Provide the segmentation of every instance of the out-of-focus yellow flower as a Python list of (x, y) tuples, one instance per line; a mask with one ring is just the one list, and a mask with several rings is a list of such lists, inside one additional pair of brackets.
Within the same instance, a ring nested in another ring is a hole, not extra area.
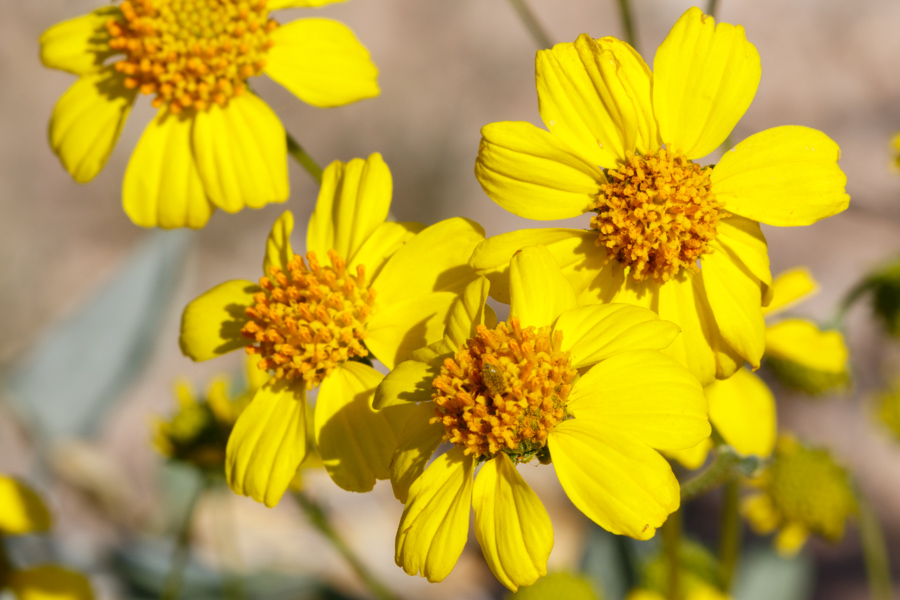
[(591, 581), (584, 576), (565, 572), (557, 572), (546, 575), (533, 584), (526, 587), (522, 587), (506, 596), (506, 600), (603, 600), (602, 596), (598, 593)]
[[(715, 587), (707, 583), (693, 579), (686, 579), (686, 583), (691, 582), (687, 586), (683, 596), (683, 600), (729, 600), (730, 596), (722, 592)], [(665, 596), (659, 592), (643, 589), (638, 589), (630, 592), (625, 600), (666, 600)]]
[(761, 491), (744, 499), (741, 506), (742, 513), (756, 533), (765, 534), (778, 530), (775, 540), (776, 551), (784, 555), (794, 555), (802, 546), (811, 532), (833, 542), (842, 539), (846, 520), (857, 513), (857, 504), (846, 471), (836, 463), (828, 451), (805, 447), (792, 436), (782, 435), (779, 439), (772, 464), (757, 478), (750, 483)]
[(485, 192), (502, 207), (520, 216), (540, 220), (567, 218), (593, 212), (589, 229), (538, 229), (517, 231), (492, 238), (476, 250), (471, 263), (492, 282), (492, 293), (498, 300), (509, 300), (503, 276), (514, 251), (529, 244), (544, 244), (551, 250), (579, 296), (595, 302), (624, 302), (650, 308), (681, 327), (683, 333), (666, 352), (693, 370), (703, 384), (730, 376), (746, 361), (757, 368), (766, 344), (762, 310), (771, 281), (766, 241), (758, 223), (780, 226), (808, 225), (845, 209), (849, 203), (837, 145), (822, 132), (799, 126), (776, 127), (751, 136), (724, 154), (716, 167), (701, 167), (697, 160), (719, 148), (748, 108), (757, 89), (761, 71), (759, 55), (740, 26), (720, 23), (693, 7), (680, 18), (656, 53), (653, 73), (631, 45), (613, 38), (593, 39), (588, 35), (537, 53), (536, 78), (541, 118), (549, 131), (525, 122), (501, 122), (484, 126), (475, 172)]
[(900, 171), (900, 132), (897, 132), (892, 138), (890, 143), (892, 152), (892, 158), (891, 165), (895, 171)]
[(123, 202), (126, 213), (136, 224), (147, 227), (203, 227), (216, 207), (231, 213), (288, 199), (286, 132), (275, 113), (248, 88), (247, 79), (265, 73), (307, 103), (322, 107), (337, 106), (378, 95), (377, 70), (364, 47), (347, 27), (330, 19), (308, 18), (281, 25), (270, 18), (270, 11), (296, 7), (314, 7), (341, 0), (251, 0), (241, 3), (222, 0), (127, 0), (51, 27), (40, 37), (42, 64), (78, 75), (78, 81), (59, 99), (50, 122), (50, 145), (77, 182), (91, 181), (106, 164), (138, 93), (149, 94), (158, 113), (146, 129), (131, 158), (124, 177)]
[(387, 222), (392, 190), (391, 172), (378, 153), (365, 160), (356, 159), (346, 164), (335, 161), (325, 171), (317, 205), (308, 225), (306, 259), (294, 254), (289, 239), (293, 226), (293, 215), (287, 211), (275, 222), (268, 239), (260, 285), (240, 279), (223, 283), (191, 302), (184, 311), (180, 341), (183, 352), (194, 360), (205, 360), (244, 347), (270, 376), (238, 419), (227, 446), (226, 473), (231, 489), (271, 506), (278, 502), (307, 453), (306, 426), (306, 391), (319, 387), (315, 410), (315, 441), (325, 467), (332, 479), (344, 489), (361, 492), (371, 490), (377, 479), (389, 478), (389, 464), (400, 430), (412, 407), (404, 406), (375, 413), (370, 401), (383, 376), (365, 361), (374, 356), (391, 369), (414, 349), (440, 340), (451, 303), (476, 276), (467, 263), (474, 247), (484, 239), (482, 227), (466, 219), (452, 218), (426, 228), (419, 224)]
[[(445, 338), (415, 352), (386, 376), (376, 393), (376, 408), (409, 407), (414, 410), (403, 428), (390, 470), (395, 495), (406, 504), (397, 533), (395, 560), (409, 575), (420, 573), (430, 581), (442, 581), (454, 567), (468, 536), (470, 505), (475, 509), (475, 531), (488, 564), (500, 582), (513, 591), (544, 576), (553, 541), (552, 525), (541, 502), (516, 469), (518, 463), (552, 463), (566, 494), (586, 516), (613, 533), (647, 540), (680, 504), (679, 483), (659, 451), (691, 447), (710, 434), (706, 403), (698, 380), (675, 360), (659, 352), (678, 336), (678, 326), (660, 319), (653, 311), (627, 304), (576, 306), (576, 295), (546, 247), (523, 248), (510, 261), (511, 312), (508, 322), (498, 324), (492, 311), (485, 306), (490, 285), (484, 277), (472, 283), (451, 310)], [(428, 464), (442, 440), (454, 446)]]
[(889, 428), (898, 441), (900, 441), (900, 379), (889, 388), (879, 393), (878, 397), (877, 418)]
[(40, 497), (30, 488), (14, 478), (0, 475), (0, 592), (9, 589), (18, 600), (92, 600), (93, 594), (89, 583), (84, 576), (55, 565), (43, 565), (19, 568), (12, 564), (5, 552), (3, 542), (4, 536), (46, 532), (51, 526), (51, 518), (49, 512)]
[[(785, 384), (813, 395), (846, 386), (849, 380), (848, 364), (848, 353), (842, 334), (835, 330), (821, 330), (814, 322), (804, 319), (789, 318), (780, 320), (766, 327), (765, 361)], [(818, 284), (807, 270), (801, 267), (781, 273), (772, 284), (772, 303), (763, 312), (768, 317), (773, 316), (808, 298), (818, 290)]]

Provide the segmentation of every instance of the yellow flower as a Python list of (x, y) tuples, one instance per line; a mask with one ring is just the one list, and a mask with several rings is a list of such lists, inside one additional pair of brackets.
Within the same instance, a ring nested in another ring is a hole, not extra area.
[[(697, 580), (690, 585), (683, 596), (684, 600), (729, 600), (729, 596), (709, 584)], [(630, 592), (625, 600), (666, 600), (664, 595), (654, 591), (643, 589), (638, 589)]]
[[(406, 504), (397, 534), (395, 560), (409, 575), (419, 572), (430, 581), (442, 581), (454, 567), (467, 539), (470, 506), (474, 506), (476, 534), (489, 566), (501, 583), (513, 590), (544, 575), (553, 540), (552, 526), (542, 503), (515, 468), (536, 458), (544, 465), (552, 461), (566, 495), (584, 514), (611, 532), (648, 540), (680, 503), (678, 482), (658, 449), (674, 450), (693, 446), (709, 434), (706, 405), (699, 382), (684, 367), (657, 351), (675, 340), (679, 329), (648, 310), (624, 304), (576, 306), (576, 297), (550, 253), (543, 247), (526, 247), (512, 258), (510, 270), (511, 309), (509, 322), (497, 324), (493, 312), (485, 306), (489, 285), (484, 277), (473, 283), (452, 307), (444, 339), (416, 352), (390, 372), (376, 391), (375, 408), (413, 407), (390, 466), (395, 495)], [(428, 465), (429, 458), (444, 440), (454, 445)]]
[(340, 487), (354, 491), (370, 491), (377, 479), (385, 479), (397, 436), (411, 406), (375, 413), (370, 400), (383, 376), (366, 362), (373, 355), (390, 369), (417, 347), (440, 340), (451, 303), (476, 276), (466, 263), (474, 247), (484, 239), (482, 227), (464, 218), (448, 219), (426, 228), (419, 224), (387, 222), (393, 184), (389, 169), (378, 153), (365, 160), (332, 163), (325, 171), (317, 205), (308, 225), (306, 258), (294, 254), (289, 241), (294, 216), (286, 211), (275, 223), (269, 236), (259, 285), (239, 279), (221, 284), (190, 303), (184, 311), (180, 341), (183, 352), (194, 360), (206, 360), (243, 347), (258, 359), (258, 366), (271, 374), (237, 422), (227, 446), (226, 475), (232, 490), (272, 506), (278, 502), (306, 454), (306, 391), (319, 388), (315, 411), (315, 441), (327, 472)]
[(773, 462), (761, 476), (751, 482), (762, 491), (743, 500), (742, 513), (757, 533), (764, 534), (779, 530), (775, 540), (776, 551), (784, 555), (793, 555), (801, 548), (810, 533), (816, 533), (833, 543), (843, 537), (845, 523), (848, 517), (857, 513), (857, 506), (846, 471), (836, 464), (827, 450), (806, 448), (791, 436), (782, 435), (778, 441)]
[(77, 182), (91, 181), (106, 164), (138, 93), (149, 94), (158, 113), (142, 135), (126, 170), (123, 186), (123, 207), (134, 223), (147, 227), (203, 227), (216, 207), (231, 213), (288, 199), (286, 132), (275, 113), (249, 89), (247, 79), (265, 73), (305, 102), (320, 107), (337, 106), (378, 95), (377, 72), (367, 52), (346, 26), (324, 18), (303, 19), (280, 25), (270, 18), (270, 11), (294, 7), (313, 7), (340, 0), (251, 0), (239, 3), (225, 0), (127, 0), (52, 27), (41, 36), (41, 59), (44, 65), (79, 75), (78, 81), (59, 99), (50, 122), (50, 145)]
[(51, 517), (42, 500), (32, 489), (11, 477), (0, 475), (0, 595), (5, 590), (11, 591), (18, 600), (92, 600), (93, 594), (89, 583), (84, 576), (55, 565), (39, 565), (21, 569), (14, 566), (6, 555), (3, 542), (4, 536), (46, 532), (51, 527)]
[(891, 164), (894, 170), (900, 171), (900, 132), (897, 132), (892, 138), (890, 143), (892, 152), (892, 162)]
[(890, 388), (879, 393), (878, 398), (878, 402), (877, 416), (882, 423), (886, 425), (897, 439), (900, 440), (900, 381), (896, 381)]
[(730, 376), (746, 361), (757, 368), (766, 343), (761, 308), (771, 281), (766, 243), (758, 222), (781, 226), (806, 225), (846, 209), (850, 198), (844, 193), (845, 176), (838, 166), (839, 147), (823, 133), (804, 127), (776, 127), (751, 136), (726, 153), (715, 167), (701, 167), (697, 161), (721, 146), (752, 101), (760, 76), (760, 59), (741, 27), (720, 23), (693, 7), (680, 18), (656, 53), (653, 73), (630, 45), (610, 37), (595, 40), (587, 35), (536, 54), (536, 79), (541, 118), (549, 131), (524, 122), (500, 122), (484, 126), (475, 172), (485, 192), (505, 209), (528, 219), (562, 219), (593, 212), (589, 229), (531, 229), (495, 236), (477, 249), (471, 264), (492, 281), (492, 292), (499, 301), (509, 299), (502, 276), (514, 251), (531, 243), (548, 246), (582, 301), (625, 302), (649, 308), (681, 327), (683, 333), (666, 352), (690, 368), (704, 384)]

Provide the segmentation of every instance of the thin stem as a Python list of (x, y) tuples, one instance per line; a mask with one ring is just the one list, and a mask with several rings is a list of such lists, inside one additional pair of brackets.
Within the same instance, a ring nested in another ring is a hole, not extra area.
[(843, 330), (846, 315), (854, 304), (872, 288), (872, 281), (870, 277), (866, 277), (849, 290), (839, 304), (833, 317), (824, 327), (830, 329)]
[(635, 28), (629, 0), (619, 0), (620, 15), (622, 23), (625, 39), (633, 48), (637, 49), (637, 44)]
[(708, 0), (707, 8), (705, 12), (706, 14), (711, 16), (715, 18), (717, 9), (718, 1), (716, 0)]
[(374, 597), (380, 600), (398, 600), (397, 596), (392, 593), (362, 562), (350, 547), (332, 526), (325, 512), (319, 504), (302, 492), (295, 492), (294, 496), (300, 506), (307, 515), (311, 524), (325, 537), (342, 556), (366, 585)]
[(200, 499), (207, 489), (207, 481), (204, 477), (202, 483), (198, 485), (188, 504), (177, 538), (171, 561), (171, 566), (166, 578), (160, 600), (174, 600), (179, 597), (182, 585), (184, 573), (190, 558), (190, 549), (191, 527), (194, 513)]
[(870, 592), (872, 600), (889, 600), (893, 599), (892, 584), (888, 554), (882, 529), (874, 511), (862, 494), (857, 490), (857, 501), (859, 508), (860, 534), (865, 565), (869, 583)]
[(309, 174), (315, 179), (317, 183), (321, 184), (322, 180), (322, 169), (310, 155), (299, 144), (290, 133), (287, 133), (287, 147), (288, 151)]
[(663, 546), (666, 568), (668, 600), (681, 600), (681, 563), (680, 559), (681, 531), (681, 509), (670, 515), (662, 527)]
[(510, 2), (537, 45), (540, 49), (551, 48), (553, 44), (545, 30), (533, 12), (526, 3), (525, 0), (510, 0)]
[(726, 595), (729, 594), (739, 556), (742, 533), (739, 511), (739, 483), (734, 480), (725, 484), (720, 537), (720, 581), (722, 589)]
[(681, 493), (682, 503), (690, 500), (707, 492), (731, 479), (735, 476), (735, 467), (741, 462), (741, 458), (728, 446), (720, 446), (717, 450), (716, 456), (712, 464), (705, 470), (692, 479), (681, 484)]

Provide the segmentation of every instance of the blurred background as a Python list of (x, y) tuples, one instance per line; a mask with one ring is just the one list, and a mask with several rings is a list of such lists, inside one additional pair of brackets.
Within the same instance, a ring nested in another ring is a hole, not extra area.
[[(43, 493), (56, 517), (53, 540), (26, 540), (21, 551), (35, 555), (48, 552), (90, 574), (99, 599), (156, 597), (194, 480), (190, 471), (167, 464), (151, 444), (151, 420), (174, 411), (174, 379), (185, 376), (200, 391), (216, 373), (241, 371), (241, 352), (201, 365), (182, 357), (177, 342), (181, 308), (198, 294), (229, 278), (257, 278), (267, 229), (284, 208), (293, 209), (299, 225), (293, 241), (298, 248), (318, 192), (313, 180), (292, 161), (290, 165), (291, 197), (285, 205), (231, 215), (218, 212), (203, 231), (150, 232), (133, 226), (121, 209), (120, 190), (125, 164), (154, 109), (141, 97), (105, 170), (89, 185), (75, 184), (48, 148), (46, 128), (54, 103), (75, 79), (40, 66), (37, 39), (47, 27), (98, 7), (92, 0), (0, 2), (0, 258), (0, 472), (25, 478)], [(357, 0), (320, 9), (284, 11), (275, 16), (282, 22), (315, 14), (345, 21), (369, 49), (380, 70), (381, 96), (326, 112), (304, 105), (271, 80), (253, 84), (288, 129), (320, 164), (382, 152), (394, 175), (393, 216), (426, 223), (461, 214), (482, 223), (489, 235), (536, 225), (506, 213), (484, 195), (472, 174), (482, 125), (503, 119), (540, 123), (534, 81), (534, 43), (506, 0)], [(755, 101), (731, 137), (736, 141), (768, 127), (793, 123), (823, 130), (840, 144), (852, 204), (846, 212), (807, 228), (766, 228), (773, 273), (806, 264), (823, 287), (801, 310), (807, 317), (828, 320), (840, 299), (867, 271), (900, 253), (900, 174), (890, 171), (889, 138), (900, 129), (900, 4), (894, 0), (719, 0), (718, 19), (743, 26), (762, 57), (763, 76)], [(260, 598), (365, 597), (365, 589), (287, 497), (273, 510), (223, 489), (203, 496), (192, 526), (195, 551), (184, 598), (221, 598), (219, 570), (246, 575), (248, 590)], [(854, 385), (846, 394), (809, 398), (775, 386), (781, 427), (834, 450), (871, 500), (885, 529), (896, 575), (900, 566), (900, 446), (872, 417), (872, 396), (900, 374), (900, 342), (887, 337), (864, 305), (858, 305), (847, 319)], [(453, 573), (439, 586), (405, 575), (393, 562), (394, 535), (402, 508), (383, 481), (367, 496), (340, 491), (322, 471), (304, 474), (307, 491), (329, 511), (336, 527), (388, 585), (405, 598), (500, 598), (506, 593), (484, 564), (474, 536)], [(784, 565), (766, 554), (767, 542), (749, 539), (745, 566), (737, 598), (854, 600), (867, 595), (859, 538), (853, 526), (836, 547), (813, 542), (800, 557)], [(522, 471), (538, 490), (553, 520), (556, 542), (550, 561), (550, 570), (586, 570), (602, 579), (608, 542), (569, 502), (549, 468)], [(530, 0), (553, 41), (570, 43), (583, 31), (595, 36), (622, 36), (616, 0)], [(678, 0), (634, 0), (638, 47), (650, 65), (655, 49), (690, 2)], [(715, 493), (688, 514), (688, 528), (718, 522)], [(566, 226), (587, 227), (585, 219), (573, 219)]]

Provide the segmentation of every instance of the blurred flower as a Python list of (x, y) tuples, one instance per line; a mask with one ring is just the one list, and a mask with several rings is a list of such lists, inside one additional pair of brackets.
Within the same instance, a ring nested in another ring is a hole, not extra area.
[(892, 152), (892, 167), (896, 170), (900, 170), (900, 132), (897, 132), (892, 138), (890, 143)]
[[(674, 450), (693, 446), (709, 435), (706, 403), (699, 382), (682, 365), (658, 352), (678, 336), (678, 328), (649, 310), (622, 303), (576, 307), (576, 296), (547, 248), (525, 247), (512, 258), (510, 272), (511, 308), (509, 322), (497, 324), (495, 315), (486, 305), (489, 283), (483, 278), (472, 283), (452, 308), (444, 340), (418, 350), (386, 376), (376, 393), (376, 408), (410, 406), (414, 411), (404, 426), (390, 469), (395, 495), (406, 504), (397, 533), (395, 560), (410, 575), (420, 572), (430, 581), (442, 581), (454, 567), (468, 536), (470, 505), (475, 509), (475, 531), (488, 564), (500, 582), (514, 591), (544, 575), (553, 540), (552, 524), (539, 498), (515, 468), (536, 458), (541, 464), (553, 463), (559, 480), (571, 501), (589, 518), (613, 533), (647, 540), (680, 504), (679, 483), (657, 449)], [(454, 446), (427, 464), (443, 440)]]
[(799, 126), (776, 127), (753, 135), (726, 152), (714, 169), (695, 162), (723, 144), (752, 101), (761, 74), (759, 55), (740, 26), (720, 23), (692, 7), (678, 21), (656, 53), (653, 73), (629, 44), (610, 37), (595, 40), (586, 35), (537, 53), (536, 78), (541, 118), (550, 132), (525, 122), (501, 122), (484, 126), (475, 172), (485, 192), (505, 209), (528, 219), (562, 219), (592, 212), (591, 229), (538, 229), (517, 231), (492, 238), (478, 248), (471, 262), (479, 273), (490, 278), (496, 299), (509, 300), (502, 276), (514, 251), (529, 244), (544, 244), (551, 250), (580, 298), (596, 302), (625, 302), (651, 308), (680, 326), (683, 334), (665, 351), (694, 371), (703, 384), (732, 375), (745, 361), (757, 368), (765, 347), (765, 329), (761, 308), (771, 279), (766, 241), (758, 222), (779, 226), (807, 225), (846, 209), (845, 176), (838, 166), (839, 147), (822, 132)]
[(392, 176), (380, 155), (374, 153), (366, 160), (356, 159), (346, 164), (335, 161), (325, 171), (317, 205), (308, 225), (306, 259), (294, 254), (289, 240), (294, 218), (288, 210), (276, 221), (269, 236), (259, 285), (239, 279), (223, 283), (191, 302), (184, 311), (180, 341), (183, 352), (194, 360), (206, 360), (242, 347), (257, 358), (257, 366), (270, 375), (235, 424), (226, 451), (226, 478), (234, 491), (271, 506), (278, 502), (307, 453), (306, 391), (319, 387), (315, 410), (315, 442), (330, 478), (344, 489), (361, 492), (371, 490), (377, 479), (385, 479), (398, 434), (412, 406), (374, 412), (370, 402), (382, 375), (367, 362), (373, 355), (390, 369), (417, 347), (440, 340), (451, 303), (476, 275), (466, 264), (474, 246), (484, 239), (481, 226), (462, 218), (448, 219), (426, 228), (419, 224), (386, 222), (392, 194)]
[(216, 207), (234, 213), (245, 207), (259, 208), (271, 202), (284, 202), (288, 196), (286, 132), (274, 112), (248, 88), (247, 79), (265, 73), (304, 101), (319, 107), (337, 106), (378, 95), (377, 72), (367, 51), (346, 26), (328, 19), (311, 18), (280, 25), (270, 18), (270, 11), (287, 8), (320, 6), (338, 0), (252, 0), (242, 3), (219, 0), (127, 0), (51, 27), (40, 37), (42, 64), (78, 75), (79, 79), (60, 99), (54, 110), (49, 131), (51, 147), (77, 182), (91, 181), (106, 164), (138, 93), (153, 95), (152, 105), (159, 110), (136, 147), (124, 176), (123, 207), (134, 223), (147, 227), (203, 227)]
[(834, 543), (842, 538), (847, 518), (857, 513), (857, 506), (846, 471), (836, 463), (828, 451), (806, 447), (790, 435), (783, 435), (779, 438), (773, 462), (763, 474), (750, 482), (761, 491), (743, 500), (741, 507), (742, 513), (757, 533), (766, 534), (779, 530), (775, 540), (775, 550), (784, 555), (793, 555), (802, 547), (810, 533), (815, 533)]
[(898, 441), (900, 441), (900, 379), (889, 388), (878, 394), (878, 409), (877, 416), (881, 422), (889, 428)]
[[(842, 334), (835, 330), (822, 331), (814, 322), (804, 319), (783, 319), (766, 327), (765, 361), (784, 384), (811, 394), (817, 394), (846, 386), (850, 380), (847, 367), (848, 353)], [(763, 312), (768, 317), (778, 314), (799, 302), (808, 298), (818, 290), (818, 284), (807, 270), (801, 267), (781, 273), (773, 282), (771, 303)]]
[[(686, 580), (691, 582), (682, 596), (683, 600), (729, 600), (730, 597), (713, 586), (698, 580)], [(665, 596), (659, 592), (642, 589), (638, 589), (629, 593), (625, 600), (666, 600)]]
[(82, 575), (54, 565), (40, 565), (21, 569), (12, 564), (5, 551), (3, 536), (46, 532), (51, 527), (51, 518), (49, 512), (40, 497), (30, 488), (19, 481), (8, 476), (0, 475), (0, 596), (4, 590), (8, 590), (20, 600), (91, 600), (93, 595), (90, 585), (86, 578)]
[(507, 595), (506, 600), (555, 600), (559, 599), (572, 600), (602, 600), (602, 596), (597, 591), (589, 579), (583, 575), (574, 574), (565, 572), (557, 572), (546, 575), (533, 584), (526, 587), (522, 587), (517, 591)]
[(871, 290), (873, 296), (872, 300), (874, 313), (883, 323), (888, 334), (900, 339), (900, 260), (889, 264), (867, 277), (858, 289), (865, 291)]

